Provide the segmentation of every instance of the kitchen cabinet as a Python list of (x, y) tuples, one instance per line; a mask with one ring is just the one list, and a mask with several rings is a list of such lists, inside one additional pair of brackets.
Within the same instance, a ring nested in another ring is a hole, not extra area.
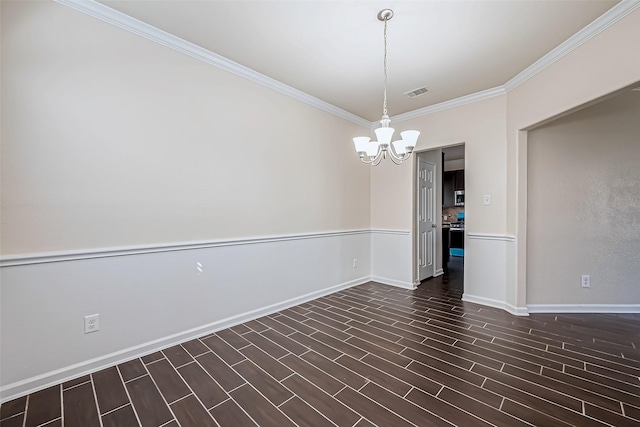
[(444, 225), (442, 228), (442, 268), (447, 270), (450, 256), (449, 238), (450, 234), (450, 227)]
[(455, 175), (454, 184), (454, 190), (456, 191), (460, 190), (464, 190), (465, 182), (464, 174), (464, 170), (456, 170), (458, 171), (454, 171)]
[(444, 172), (443, 181), (443, 206), (448, 207), (455, 206), (455, 197), (454, 192), (460, 190), (464, 190), (464, 170), (458, 170), (454, 171), (450, 171)]

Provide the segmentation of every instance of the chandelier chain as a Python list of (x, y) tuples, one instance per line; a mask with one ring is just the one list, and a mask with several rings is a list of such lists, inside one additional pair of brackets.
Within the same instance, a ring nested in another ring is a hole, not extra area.
[(383, 61), (384, 65), (384, 90), (383, 111), (383, 115), (387, 116), (387, 25), (388, 19), (384, 19), (384, 57)]

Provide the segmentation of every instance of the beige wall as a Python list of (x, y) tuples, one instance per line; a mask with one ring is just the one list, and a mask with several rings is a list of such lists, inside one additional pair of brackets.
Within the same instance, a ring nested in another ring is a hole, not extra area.
[[(640, 275), (638, 256), (640, 252), (640, 171), (640, 92), (626, 92), (619, 96), (565, 117), (529, 132), (528, 141), (528, 225), (527, 304), (567, 303), (598, 304), (623, 304), (640, 303), (640, 290), (637, 279)], [(581, 274), (591, 275), (591, 288), (583, 289), (580, 285)]]
[(310, 232), (370, 228), (369, 168), (360, 165), (350, 139), (363, 131), (359, 126), (53, 2), (2, 2), (2, 255), (6, 255)]
[[(466, 226), (475, 232), (500, 233), (505, 232), (506, 160), (505, 119), (505, 96), (499, 96), (487, 100), (409, 120), (392, 123), (398, 130), (415, 129), (421, 132), (416, 151), (465, 143), (465, 204)], [(372, 170), (372, 193), (371, 197), (372, 211), (372, 227), (379, 228), (404, 229), (408, 230), (412, 228), (412, 194), (414, 187), (411, 164), (396, 166), (389, 163)], [(482, 197), (485, 193), (492, 195), (492, 206), (482, 206)]]
[(573, 110), (640, 80), (640, 57), (637, 53), (640, 40), (640, 9), (636, 9), (565, 56), (507, 94), (507, 137), (508, 141), (507, 158), (507, 183), (507, 231), (517, 235), (517, 246), (513, 264), (509, 266), (508, 282), (515, 283), (508, 298), (517, 306), (526, 306), (527, 244), (527, 134), (525, 130)]

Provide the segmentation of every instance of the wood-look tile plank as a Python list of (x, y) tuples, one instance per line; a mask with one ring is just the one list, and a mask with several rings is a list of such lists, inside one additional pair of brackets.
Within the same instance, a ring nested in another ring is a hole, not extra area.
[(328, 374), (302, 359), (291, 355), (281, 358), (281, 362), (294, 371), (329, 394), (333, 395), (345, 387), (345, 385)]
[[(325, 332), (317, 332), (312, 335), (312, 338), (342, 353), (347, 354), (357, 359), (361, 358), (367, 354), (367, 352), (357, 347), (335, 337), (324, 333)], [(348, 334), (347, 337), (351, 337)]]
[(190, 394), (191, 394), (191, 391), (177, 372), (166, 359), (147, 365), (149, 372), (161, 393), (169, 404)]
[[(471, 369), (475, 362), (466, 358), (460, 357), (446, 351), (443, 351), (425, 344), (417, 343), (411, 340), (407, 340), (403, 338), (400, 342), (403, 345), (407, 346), (409, 348), (402, 354), (414, 354), (410, 352), (413, 350), (425, 356), (449, 363), (457, 366), (462, 369), (467, 370)], [(488, 362), (493, 366), (498, 368), (502, 367), (502, 363), (493, 361), (489, 359)], [(452, 345), (450, 348), (454, 348)]]
[(244, 324), (238, 324), (240, 325), (236, 325), (230, 328), (231, 330), (240, 335), (245, 334), (243, 333), (249, 332), (252, 330), (249, 328)]
[(435, 395), (441, 390), (442, 385), (432, 380), (407, 369), (400, 367), (377, 356), (370, 354), (362, 359), (362, 362), (366, 363), (395, 378), (403, 381), (413, 386), (430, 394)]
[(147, 375), (147, 372), (141, 360), (142, 359), (133, 359), (133, 360), (119, 364), (118, 367), (124, 381), (126, 382), (142, 376)]
[(200, 355), (210, 351), (210, 349), (206, 346), (198, 339), (194, 339), (189, 341), (182, 344), (182, 346), (189, 354), (195, 358)]
[[(523, 388), (515, 388), (488, 378), (483, 387), (484, 388), (506, 397), (513, 401), (537, 410), (547, 415), (564, 421), (570, 424), (588, 427), (600, 426), (603, 424), (581, 415), (582, 407), (581, 402), (578, 409), (573, 410), (566, 406), (561, 406), (561, 403), (553, 403), (546, 399), (550, 397), (557, 401), (565, 402), (572, 407), (576, 407), (569, 396), (560, 396), (552, 390), (546, 390)], [(504, 410), (505, 401), (502, 409)]]
[(377, 384), (381, 385), (387, 389), (399, 395), (403, 396), (411, 389), (410, 385), (385, 372), (375, 368), (368, 364), (346, 355), (344, 355), (337, 359), (336, 362), (348, 369), (353, 371), (360, 375)]
[(236, 427), (243, 426), (241, 427), (257, 426), (257, 424), (247, 415), (245, 411), (236, 404), (233, 400), (230, 399), (210, 410), (211, 415), (221, 427)]
[(639, 423), (638, 420), (633, 420), (629, 418), (621, 416), (621, 415), (593, 405), (588, 403), (585, 403), (584, 411), (586, 415), (595, 418), (613, 426), (620, 427), (638, 427)]
[[(407, 396), (406, 400), (388, 391), (373, 383), (368, 383), (361, 391), (361, 393), (409, 421), (419, 426), (449, 426), (453, 425), (478, 426), (490, 426), (486, 423), (483, 423), (479, 420), (460, 410), (427, 394), (414, 389)], [(436, 415), (437, 412), (440, 416)]]
[(236, 371), (249, 383), (271, 402), (276, 406), (281, 404), (292, 397), (292, 393), (283, 386), (277, 381), (263, 371), (251, 361), (246, 360), (237, 364), (232, 368)]
[(313, 351), (309, 351), (301, 357), (303, 359), (313, 366), (332, 376), (333, 377), (352, 388), (357, 390), (366, 384), (367, 380), (363, 377), (335, 362), (328, 359)]
[(24, 423), (24, 419), (25, 413), (21, 413), (0, 420), (0, 426), (3, 427), (23, 427)]
[(142, 362), (146, 365), (160, 360), (165, 358), (164, 354), (160, 351), (158, 351), (141, 357)]
[[(529, 424), (495, 408), (485, 404), (477, 400), (471, 398), (450, 388), (444, 387), (437, 396), (438, 398), (479, 417), (498, 427), (524, 427), (529, 426)], [(421, 405), (421, 403), (416, 403)]]
[(406, 367), (413, 360), (399, 353), (399, 352), (406, 348), (398, 345), (398, 352), (391, 351), (385, 348), (379, 346), (375, 343), (356, 337), (351, 337), (346, 342), (369, 353), (374, 354), (400, 366)]
[(217, 424), (209, 413), (202, 405), (195, 396), (191, 395), (183, 399), (177, 401), (170, 405), (171, 408), (174, 414), (181, 427), (218, 427)]
[(278, 359), (290, 353), (289, 352), (275, 343), (263, 336), (255, 332), (250, 332), (242, 336), (254, 345), (262, 350), (274, 358)]
[(68, 381), (64, 382), (62, 385), (63, 390), (91, 381), (91, 379), (90, 375), (84, 375), (84, 376)]
[(267, 329), (268, 329), (268, 327), (262, 323), (256, 320), (252, 320), (244, 323), (243, 325), (256, 332), (261, 332)]
[(234, 399), (255, 421), (260, 426), (295, 427), (295, 424), (288, 418), (277, 408), (249, 385), (246, 384), (230, 393)]
[(193, 362), (193, 357), (180, 345), (175, 345), (162, 351), (165, 356), (171, 363), (176, 368), (189, 363)]
[(588, 378), (582, 378), (586, 371), (573, 370), (569, 367), (565, 367), (565, 371), (564, 373), (546, 368), (542, 368), (542, 375), (563, 382), (573, 385), (582, 389), (602, 395), (624, 403), (637, 404), (639, 397), (611, 387), (607, 385), (592, 381)]
[(437, 383), (445, 385), (457, 391), (493, 407), (498, 408), (502, 402), (502, 397), (497, 394), (481, 388), (480, 385), (475, 385), (453, 375), (443, 372), (421, 363), (413, 362), (406, 368)]
[(127, 395), (119, 373), (116, 367), (112, 367), (92, 374), (93, 380), (99, 408), (99, 413), (103, 414), (129, 403), (129, 399)]
[(135, 414), (131, 405), (127, 405), (107, 414), (102, 416), (103, 427), (133, 427), (140, 426)]
[(269, 329), (261, 333), (261, 335), (277, 344), (281, 347), (290, 352), (298, 356), (310, 350), (309, 349), (288, 337), (273, 329)]
[(227, 392), (228, 392), (240, 386), (246, 382), (230, 367), (221, 359), (216, 354), (209, 352), (196, 357), (197, 362), (206, 370), (211, 377), (215, 379), (218, 384)]
[(271, 318), (289, 327), (302, 334), (310, 335), (315, 332), (315, 329), (310, 327), (305, 324), (295, 320), (283, 315), (279, 315)]
[(25, 396), (3, 403), (0, 407), (0, 420), (4, 420), (6, 418), (12, 417), (16, 415), (24, 412), (26, 407), (27, 396)]
[(229, 395), (224, 391), (198, 363), (191, 363), (178, 368), (178, 371), (187, 384), (200, 400), (204, 406), (208, 409), (228, 399)]
[(287, 336), (295, 332), (295, 330), (277, 321), (270, 317), (266, 316), (259, 319), (258, 320), (270, 328), (278, 332), (283, 335)]
[(213, 335), (208, 337), (201, 340), (205, 345), (215, 353), (228, 364), (232, 365), (246, 359), (243, 355), (217, 335)]
[(237, 350), (239, 350), (251, 344), (248, 341), (232, 330), (230, 329), (227, 329), (216, 332), (216, 335), (223, 339), (227, 343), (232, 347)]
[(126, 387), (129, 393), (134, 408), (143, 427), (158, 427), (172, 420), (173, 416), (164, 400), (152, 380), (150, 376), (144, 376), (126, 383)]
[(301, 334), (303, 333), (296, 332), (289, 337), (302, 345), (317, 352), (330, 359), (334, 359), (340, 356), (341, 352), (335, 349), (316, 339), (312, 336)]
[(28, 404), (28, 408), (25, 423), (25, 427), (35, 427), (50, 421), (61, 417), (61, 385), (56, 385), (29, 395)]
[(349, 388), (346, 388), (336, 395), (337, 399), (347, 406), (351, 408), (364, 417), (378, 425), (400, 427), (409, 427), (414, 425), (402, 418), (385, 407), (376, 403), (359, 393)]
[[(312, 312), (307, 315), (308, 318), (305, 322), (305, 324), (313, 325), (312, 327), (320, 330), (324, 330), (323, 326), (333, 328), (337, 330), (343, 331), (349, 328), (349, 327), (346, 323), (340, 322), (316, 312)], [(312, 323), (309, 321), (315, 321)]]
[(534, 426), (541, 426), (566, 427), (572, 425), (566, 423), (559, 419), (550, 416), (525, 405), (506, 399), (502, 406), (502, 411), (516, 418), (524, 420)]
[(622, 404), (625, 416), (632, 418), (640, 422), (640, 402), (639, 400), (638, 405), (639, 406), (634, 406), (627, 404)]
[[(471, 364), (463, 363), (459, 360), (452, 359), (452, 363), (447, 363), (432, 356), (423, 354), (412, 349), (406, 349), (402, 354), (408, 357), (412, 360), (412, 365), (419, 364), (425, 365), (438, 370), (444, 373), (478, 386), (480, 386), (484, 380), (482, 376), (468, 370), (475, 365)], [(458, 364), (452, 364), (459, 361), (463, 366), (459, 366)]]
[(583, 401), (592, 403), (615, 412), (621, 413), (621, 406), (619, 401), (594, 393), (589, 390), (584, 390), (567, 383), (550, 378), (539, 374), (535, 374), (507, 365), (502, 370), (502, 372), (544, 387), (550, 388), (556, 391)]
[(101, 425), (96, 405), (93, 387), (91, 383), (86, 383), (67, 390), (63, 391), (64, 415), (64, 423), (66, 427), (101, 427)]
[(295, 422), (296, 426), (301, 427), (335, 427), (335, 424), (334, 424), (306, 403), (297, 397), (293, 397), (281, 406), (280, 408), (289, 418)]
[(283, 383), (286, 387), (330, 420), (340, 427), (351, 427), (360, 417), (359, 415), (339, 401), (324, 392), (320, 389), (296, 374), (295, 374), (283, 381)]
[(260, 349), (252, 345), (240, 350), (246, 357), (277, 380), (280, 381), (292, 374), (293, 372), (287, 367), (279, 361), (273, 358)]

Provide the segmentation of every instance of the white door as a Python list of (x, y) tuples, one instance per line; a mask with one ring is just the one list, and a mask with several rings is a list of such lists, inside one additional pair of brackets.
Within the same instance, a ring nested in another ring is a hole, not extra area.
[(432, 277), (434, 273), (435, 261), (436, 233), (435, 206), (435, 165), (427, 162), (424, 159), (418, 158), (418, 200), (417, 206), (418, 210), (417, 214), (418, 222), (418, 277), (419, 281)]

